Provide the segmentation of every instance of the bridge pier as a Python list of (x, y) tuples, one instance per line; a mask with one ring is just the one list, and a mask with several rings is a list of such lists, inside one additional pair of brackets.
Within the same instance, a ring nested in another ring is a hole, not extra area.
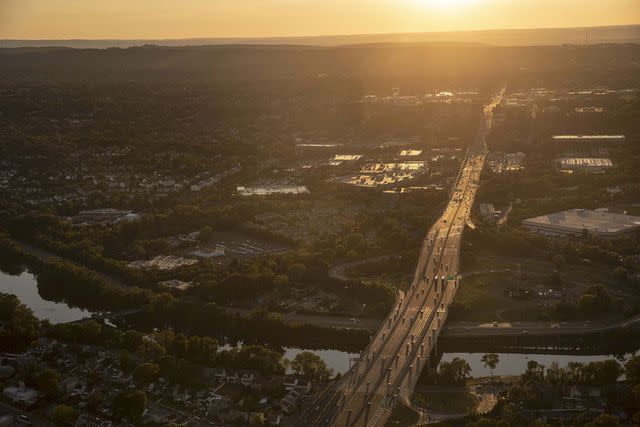
[(367, 403), (365, 415), (365, 426), (368, 424), (369, 420), (370, 410), (371, 406), (371, 402), (370, 401), (368, 402)]

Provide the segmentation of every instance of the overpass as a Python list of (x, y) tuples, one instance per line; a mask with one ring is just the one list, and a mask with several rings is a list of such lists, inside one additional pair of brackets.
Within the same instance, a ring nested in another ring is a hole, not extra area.
[(423, 368), (428, 364), (430, 353), (437, 353), (437, 340), (446, 320), (449, 306), (453, 300), (458, 286), (459, 256), (462, 233), (469, 216), (486, 156), (486, 136), (491, 127), (493, 108), (501, 102), (504, 86), (485, 108), (483, 118), (475, 139), (466, 156), (452, 191), (450, 200), (442, 215), (428, 231), (421, 247), (413, 280), (406, 294), (401, 294), (392, 310), (387, 316), (359, 359), (342, 378), (314, 402), (312, 408), (299, 419), (300, 425), (362, 427), (383, 425), (395, 404), (401, 401), (407, 403)]

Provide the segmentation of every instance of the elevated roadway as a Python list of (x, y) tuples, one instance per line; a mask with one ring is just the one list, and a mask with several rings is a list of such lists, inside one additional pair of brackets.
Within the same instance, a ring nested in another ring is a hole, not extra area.
[(383, 425), (395, 403), (402, 401), (408, 402), (420, 374), (437, 344), (437, 338), (445, 323), (449, 306), (454, 298), (458, 284), (460, 244), (463, 230), (468, 220), (475, 196), (480, 176), (486, 157), (486, 136), (491, 127), (493, 109), (500, 101), (504, 92), (503, 87), (485, 108), (483, 118), (475, 139), (466, 156), (452, 191), (450, 201), (441, 216), (428, 230), (421, 247), (413, 280), (405, 295), (398, 298), (396, 305), (385, 319), (358, 361), (346, 374), (314, 403), (312, 409), (302, 417), (301, 423), (305, 425), (361, 427)]

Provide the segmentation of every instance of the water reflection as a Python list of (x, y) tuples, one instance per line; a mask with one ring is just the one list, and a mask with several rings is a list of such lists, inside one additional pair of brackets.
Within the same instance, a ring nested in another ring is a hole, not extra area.
[(36, 317), (43, 320), (46, 319), (53, 323), (63, 323), (86, 318), (91, 316), (91, 312), (77, 308), (73, 308), (62, 302), (60, 303), (45, 300), (39, 295), (36, 277), (27, 271), (14, 275), (10, 275), (0, 271), (0, 292), (16, 295), (20, 301), (31, 309)]
[(297, 348), (284, 348), (285, 352), (284, 357), (290, 360), (294, 359), (296, 355), (306, 351), (319, 356), (326, 363), (327, 367), (333, 370), (334, 374), (339, 373), (343, 374), (348, 371), (349, 368), (350, 358), (357, 357), (358, 353), (351, 353), (335, 350), (308, 350)]
[[(567, 366), (569, 362), (576, 362), (585, 364), (590, 362), (614, 359), (615, 355), (568, 355), (546, 354), (521, 354), (499, 353), (499, 363), (494, 371), (494, 375), (521, 375), (525, 370), (529, 361), (533, 360), (548, 367), (555, 361), (563, 368)], [(474, 377), (481, 377), (490, 376), (491, 372), (488, 368), (485, 368), (481, 360), (484, 353), (445, 353), (442, 357), (441, 361), (450, 361), (455, 357), (462, 358), (468, 362), (472, 370), (470, 375)]]

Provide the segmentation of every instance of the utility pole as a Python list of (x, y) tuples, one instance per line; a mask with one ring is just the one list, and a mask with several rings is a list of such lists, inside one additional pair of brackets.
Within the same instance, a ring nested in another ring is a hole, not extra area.
[(516, 293), (519, 298), (521, 290), (520, 288), (521, 276), (521, 265), (522, 264), (518, 263), (515, 266), (516, 286)]

